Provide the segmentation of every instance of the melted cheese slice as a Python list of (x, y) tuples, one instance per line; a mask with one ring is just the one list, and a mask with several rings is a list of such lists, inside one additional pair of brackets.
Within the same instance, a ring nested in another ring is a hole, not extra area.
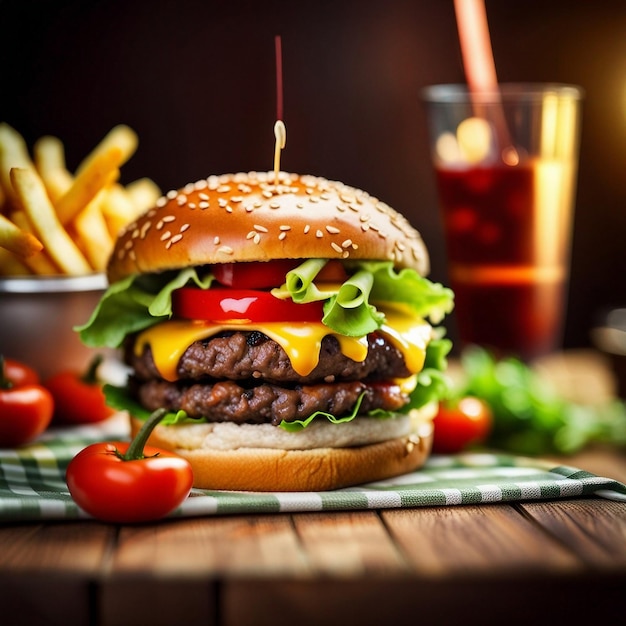
[[(242, 323), (227, 323), (217, 324), (209, 322), (180, 320), (172, 320), (155, 325), (140, 334), (135, 345), (135, 353), (140, 356), (146, 344), (150, 345), (155, 365), (163, 378), (169, 381), (177, 380), (176, 367), (185, 350), (194, 342), (205, 339), (225, 330), (260, 331), (275, 341), (284, 349), (297, 373), (303, 376), (308, 375), (318, 364), (322, 339), (329, 334), (337, 338), (342, 354), (358, 363), (366, 359), (368, 348), (367, 337), (349, 337), (335, 333), (322, 323), (300, 322)], [(423, 320), (400, 310), (383, 310), (387, 320), (378, 332), (384, 335), (403, 353), (407, 367), (414, 374), (421, 370), (424, 363), (426, 347), (431, 336), (431, 327)]]

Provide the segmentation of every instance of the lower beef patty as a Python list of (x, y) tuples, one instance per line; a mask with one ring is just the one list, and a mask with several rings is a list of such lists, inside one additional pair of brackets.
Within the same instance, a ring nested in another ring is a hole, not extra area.
[(277, 426), (283, 420), (287, 422), (306, 418), (317, 410), (340, 416), (351, 411), (359, 398), (363, 395), (359, 411), (363, 413), (376, 409), (396, 411), (406, 404), (407, 398), (401, 391), (399, 385), (387, 384), (368, 384), (356, 381), (310, 385), (298, 385), (293, 388), (286, 388), (266, 383), (247, 388), (232, 381), (221, 381), (210, 384), (193, 384), (189, 385), (156, 380), (141, 383), (135, 379), (137, 397), (143, 406), (152, 411), (162, 407), (172, 411), (184, 410), (190, 418), (203, 418), (209, 421), (230, 421), (236, 423), (271, 423)]

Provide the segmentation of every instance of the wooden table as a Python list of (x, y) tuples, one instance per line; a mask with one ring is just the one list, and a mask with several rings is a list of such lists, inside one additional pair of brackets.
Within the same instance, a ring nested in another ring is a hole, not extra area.
[[(0, 527), (0, 623), (4, 626), (35, 625), (149, 625), (336, 624), (501, 624), (578, 623), (591, 614), (594, 624), (622, 624), (626, 594), (626, 504), (597, 498), (584, 498), (561, 501), (355, 512), (280, 514), (185, 519), (138, 526), (114, 526), (91, 521), (5, 525)], [(568, 464), (626, 482), (626, 457), (612, 451), (592, 451), (567, 459)]]

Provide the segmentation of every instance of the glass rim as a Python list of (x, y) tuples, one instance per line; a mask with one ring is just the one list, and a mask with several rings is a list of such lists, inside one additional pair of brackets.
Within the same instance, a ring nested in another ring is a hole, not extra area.
[(508, 102), (513, 100), (540, 101), (547, 95), (580, 100), (584, 98), (584, 89), (577, 85), (557, 82), (543, 83), (536, 82), (530, 83), (517, 82), (515, 83), (499, 83), (497, 89), (480, 92), (470, 92), (467, 84), (462, 83), (438, 84), (425, 87), (421, 90), (422, 99), (428, 103), (465, 103), (470, 101), (477, 102)]
[(42, 294), (99, 291), (107, 288), (107, 276), (103, 273), (94, 273), (94, 274), (70, 276), (17, 276), (0, 278), (0, 293)]

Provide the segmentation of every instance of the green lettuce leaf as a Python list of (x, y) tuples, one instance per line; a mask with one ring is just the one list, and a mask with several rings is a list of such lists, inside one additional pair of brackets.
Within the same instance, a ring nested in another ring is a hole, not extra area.
[(374, 307), (376, 302), (402, 303), (408, 306), (418, 315), (428, 319), (436, 325), (452, 310), (454, 302), (453, 292), (439, 283), (433, 283), (408, 267), (397, 273), (391, 261), (357, 261), (346, 265), (355, 273), (341, 285), (320, 290), (313, 281), (326, 262), (322, 259), (310, 259), (287, 274), (286, 281), (282, 287), (272, 290), (272, 294), (279, 298), (292, 298), (293, 302), (303, 303), (325, 300), (323, 323), (336, 332), (348, 336), (363, 336), (381, 327), (385, 316)]
[(200, 277), (195, 268), (187, 268), (180, 271), (149, 275), (131, 275), (109, 286), (90, 318), (85, 324), (75, 328), (84, 344), (91, 347), (104, 347), (117, 348), (121, 346), (125, 337), (130, 334), (143, 330), (159, 322), (168, 319), (172, 314), (171, 294), (175, 290), (191, 282), (204, 289), (209, 287), (213, 279), (212, 273)]

